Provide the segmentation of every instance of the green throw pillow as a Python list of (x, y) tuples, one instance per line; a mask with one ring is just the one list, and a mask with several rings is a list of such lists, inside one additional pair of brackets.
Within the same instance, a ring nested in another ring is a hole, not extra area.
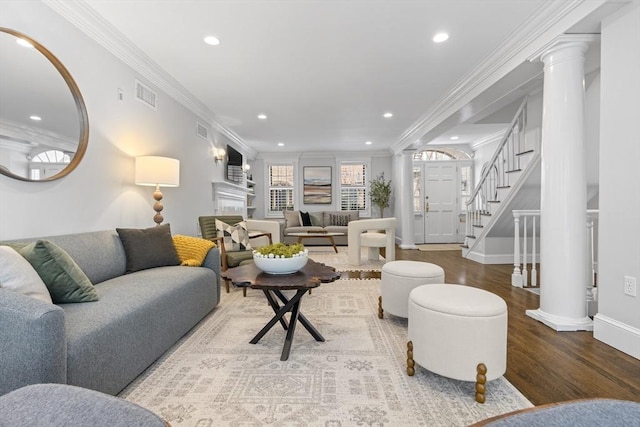
[(180, 265), (180, 261), (174, 245), (169, 223), (145, 229), (137, 229), (115, 228), (124, 247), (126, 255), (126, 273), (132, 273), (137, 271), (156, 267)]
[(37, 240), (19, 249), (19, 253), (29, 261), (49, 290), (53, 303), (73, 303), (97, 301), (99, 297), (95, 288), (89, 279), (67, 252), (50, 241), (44, 240)]

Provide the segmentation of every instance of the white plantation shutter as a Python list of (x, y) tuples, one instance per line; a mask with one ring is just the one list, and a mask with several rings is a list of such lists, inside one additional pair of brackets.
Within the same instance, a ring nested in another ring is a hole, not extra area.
[(285, 210), (294, 210), (294, 168), (293, 164), (273, 164), (269, 166), (269, 187), (268, 191), (269, 195), (269, 213), (276, 213)]
[(340, 210), (351, 210), (368, 211), (368, 194), (367, 181), (368, 167), (365, 162), (342, 162), (340, 166), (340, 174), (341, 178), (340, 187)]

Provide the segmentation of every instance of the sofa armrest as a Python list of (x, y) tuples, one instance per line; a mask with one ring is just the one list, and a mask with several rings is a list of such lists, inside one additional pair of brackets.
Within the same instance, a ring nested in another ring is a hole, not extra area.
[(220, 278), (221, 270), (221, 260), (220, 249), (217, 247), (210, 249), (202, 264), (202, 266), (210, 269), (214, 271), (216, 275), (216, 291), (218, 295), (218, 302), (220, 299), (220, 292), (221, 276)]
[[(272, 243), (279, 243), (281, 240), (280, 222), (273, 220), (263, 220), (247, 219), (246, 222), (248, 231), (259, 231), (268, 233), (272, 233), (271, 234)], [(257, 243), (256, 246), (260, 246)]]
[(9, 290), (0, 288), (0, 355), (0, 396), (25, 385), (40, 383), (60, 383), (65, 384), (67, 379), (67, 348), (64, 311), (56, 305), (47, 303)]

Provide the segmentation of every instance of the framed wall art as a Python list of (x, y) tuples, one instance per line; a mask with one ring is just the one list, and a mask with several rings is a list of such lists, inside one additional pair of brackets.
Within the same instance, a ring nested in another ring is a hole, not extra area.
[(303, 200), (304, 204), (332, 204), (332, 168), (329, 166), (305, 166), (303, 169)]

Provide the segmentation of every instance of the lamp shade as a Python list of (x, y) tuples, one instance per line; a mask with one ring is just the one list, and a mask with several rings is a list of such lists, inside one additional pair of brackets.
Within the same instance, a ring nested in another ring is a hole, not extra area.
[(135, 181), (136, 185), (175, 187), (179, 187), (179, 171), (180, 167), (179, 160), (171, 158), (155, 156), (141, 156), (135, 158)]

